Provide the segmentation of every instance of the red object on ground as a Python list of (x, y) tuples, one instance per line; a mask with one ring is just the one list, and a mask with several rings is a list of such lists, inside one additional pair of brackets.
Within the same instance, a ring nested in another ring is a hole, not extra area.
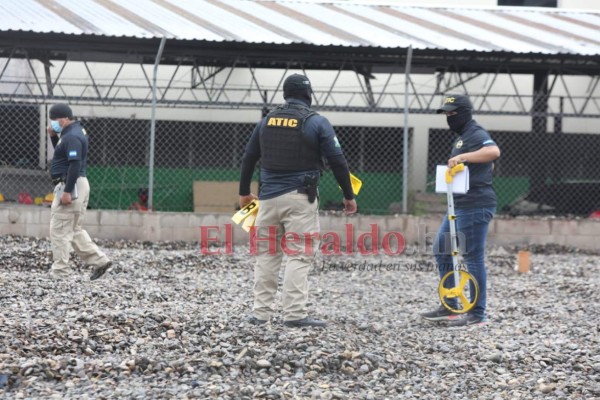
[(593, 212), (589, 215), (588, 219), (589, 218), (594, 219), (600, 219), (600, 210), (598, 210)]
[(27, 193), (23, 192), (20, 192), (18, 196), (18, 202), (21, 204), (33, 204), (34, 202), (32, 196)]
[(130, 205), (129, 210), (145, 211), (149, 211), (148, 210), (147, 206), (143, 204), (138, 202), (135, 202)]

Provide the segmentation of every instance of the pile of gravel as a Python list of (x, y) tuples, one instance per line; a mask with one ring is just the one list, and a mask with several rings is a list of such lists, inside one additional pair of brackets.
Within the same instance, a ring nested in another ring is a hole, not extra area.
[(600, 292), (600, 256), (573, 251), (561, 252), (550, 247), (533, 249), (531, 274), (515, 273), (515, 249), (491, 249), (488, 253), (489, 280), (488, 299), (490, 324), (469, 330), (454, 331), (419, 319), (418, 313), (436, 307), (437, 275), (429, 255), (382, 257), (345, 256), (333, 259), (319, 258), (310, 279), (311, 315), (329, 321), (326, 330), (283, 328), (280, 312), (267, 327), (255, 327), (243, 322), (252, 305), (253, 264), (247, 248), (236, 248), (233, 255), (203, 256), (196, 244), (98, 241), (117, 265), (98, 281), (89, 282), (90, 270), (74, 258), (75, 276), (58, 282), (48, 278), (51, 256), (48, 240), (7, 236), (0, 239), (0, 396), (7, 398), (91, 398), (350, 399), (461, 399), (600, 398)]

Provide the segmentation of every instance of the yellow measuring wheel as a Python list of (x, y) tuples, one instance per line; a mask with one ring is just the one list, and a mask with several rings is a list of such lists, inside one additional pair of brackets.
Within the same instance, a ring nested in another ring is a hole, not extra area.
[[(450, 271), (441, 279), (438, 289), (440, 300), (443, 306), (455, 313), (466, 313), (474, 307), (478, 297), (479, 293), (478, 285), (474, 277), (466, 271), (461, 270), (459, 271)], [(445, 287), (445, 283), (450, 277), (454, 277), (455, 281), (455, 286), (450, 288)], [(470, 295), (468, 298), (465, 292), (469, 287), (471, 283), (474, 289), (474, 293), (469, 293)], [(448, 300), (455, 299), (457, 300), (457, 306), (453, 307)], [(457, 285), (456, 281), (456, 273), (459, 277)], [(471, 296), (472, 300), (469, 299)]]
[[(452, 186), (454, 177), (457, 173), (464, 171), (465, 167), (462, 163), (446, 170), (445, 176), (448, 206), (448, 216), (450, 231), (451, 247), (453, 266), (453, 271), (448, 272), (440, 281), (438, 289), (439, 296), (442, 303), (445, 307), (455, 313), (466, 313), (474, 307), (479, 294), (479, 290), (476, 279), (469, 272), (459, 269), (458, 256), (459, 252), (457, 236), (456, 221), (456, 215), (454, 209), (453, 190)], [(454, 277), (454, 287), (446, 288), (445, 283), (450, 277)], [(465, 293), (466, 289), (471, 287), (471, 283), (475, 293), (470, 293), (469, 299)], [(448, 301), (452, 299), (457, 299), (457, 307), (452, 307)]]

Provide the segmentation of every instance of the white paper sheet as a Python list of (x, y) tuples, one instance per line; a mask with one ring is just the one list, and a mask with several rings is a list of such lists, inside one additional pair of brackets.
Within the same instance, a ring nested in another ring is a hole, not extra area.
[[(465, 166), (465, 169), (454, 176), (452, 184), (452, 192), (458, 194), (466, 194), (469, 189), (469, 172), (468, 167)], [(447, 169), (447, 165), (437, 165), (436, 172), (436, 187), (435, 189), (436, 193), (447, 193), (447, 186), (445, 178), (445, 174)]]

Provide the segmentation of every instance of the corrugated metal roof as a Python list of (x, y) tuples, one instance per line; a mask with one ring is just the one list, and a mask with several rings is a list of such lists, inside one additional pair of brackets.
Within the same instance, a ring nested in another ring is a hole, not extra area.
[(283, 0), (264, 1), (256, 0), (20, 0), (0, 2), (0, 31), (24, 31), (42, 33), (88, 34), (121, 37), (152, 38), (164, 36), (171, 39), (287, 44), (302, 43), (323, 46), (358, 46), (396, 48), (405, 48), (411, 45), (416, 49), (466, 50), (485, 52), (493, 51), (523, 53), (598, 55), (600, 51), (600, 12), (541, 8), (500, 7), (496, 8), (471, 8), (400, 6), (350, 1), (310, 2)]

